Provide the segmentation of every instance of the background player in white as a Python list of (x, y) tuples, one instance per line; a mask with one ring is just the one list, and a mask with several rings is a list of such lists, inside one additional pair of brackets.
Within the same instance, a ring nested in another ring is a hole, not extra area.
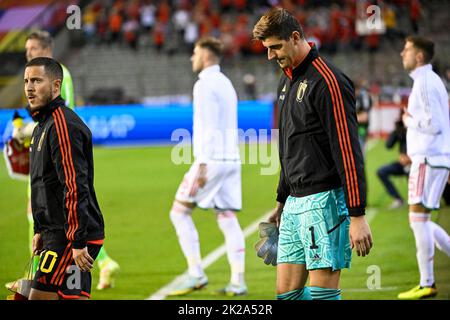
[(224, 234), (228, 260), (231, 268), (231, 277), (229, 285), (218, 292), (230, 296), (247, 294), (247, 289), (244, 278), (245, 260), (245, 239), (235, 212), (241, 209), (241, 167), (238, 143), (237, 126), (237, 95), (230, 80), (220, 70), (219, 63), (223, 48), (222, 44), (217, 38), (207, 37), (197, 41), (191, 59), (193, 72), (198, 74), (199, 78), (193, 87), (193, 149), (195, 160), (179, 187), (170, 214), (171, 220), (176, 230), (181, 248), (187, 260), (189, 277), (174, 290), (169, 295), (183, 295), (206, 286), (208, 280), (202, 268), (198, 233), (192, 219), (192, 211), (197, 206), (204, 209), (214, 209), (219, 227)]
[(437, 293), (435, 283), (433, 266), (434, 250), (434, 241), (438, 248), (450, 256), (450, 237), (443, 229), (431, 220), (431, 210), (439, 208), (440, 200), (448, 179), (450, 167), (450, 143), (449, 98), (442, 80), (432, 69), (430, 62), (434, 54), (434, 43), (426, 38), (415, 36), (407, 37), (404, 48), (401, 54), (404, 69), (410, 74), (414, 82), (408, 102), (408, 107), (403, 116), (403, 121), (407, 129), (407, 152), (412, 161), (408, 187), (409, 219), (411, 228), (414, 234), (417, 252), (417, 258), (420, 274), (420, 284), (407, 292), (400, 293), (398, 297), (402, 299), (412, 299), (434, 297)]

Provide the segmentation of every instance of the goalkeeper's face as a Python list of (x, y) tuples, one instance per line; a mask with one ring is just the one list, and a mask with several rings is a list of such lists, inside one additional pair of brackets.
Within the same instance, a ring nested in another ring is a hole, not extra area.
[(295, 45), (294, 40), (292, 37), (287, 40), (283, 40), (275, 36), (271, 36), (273, 37), (269, 37), (262, 41), (262, 43), (267, 49), (267, 56), (269, 61), (275, 59), (280, 67), (283, 69), (295, 66), (294, 65), (294, 60), (297, 54), (295, 50)]

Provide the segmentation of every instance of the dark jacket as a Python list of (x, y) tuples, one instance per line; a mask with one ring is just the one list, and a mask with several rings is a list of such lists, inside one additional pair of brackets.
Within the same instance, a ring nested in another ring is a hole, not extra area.
[(400, 153), (406, 154), (407, 152), (406, 137), (406, 129), (404, 125), (402, 120), (401, 119), (395, 123), (395, 129), (391, 132), (386, 141), (386, 148), (391, 149), (398, 141), (399, 145), (399, 149)]
[(80, 249), (86, 246), (87, 241), (104, 239), (104, 221), (97, 201), (93, 183), (94, 175), (92, 140), (91, 132), (81, 119), (71, 110), (66, 107), (63, 99), (59, 97), (32, 114), (33, 120), (38, 122), (33, 132), (30, 149), (31, 202), (34, 222), (34, 231), (41, 234), (44, 241), (68, 241), (72, 243), (73, 248)]
[(363, 159), (358, 140), (357, 121), (355, 107), (354, 87), (350, 79), (346, 77), (343, 73), (319, 56), (317, 49), (313, 46), (310, 52), (301, 64), (294, 69), (286, 69), (284, 74), (280, 80), (278, 88), (278, 102), (280, 110), (279, 125), (279, 150), (281, 166), (280, 178), (277, 193), (277, 201), (284, 203), (289, 195), (300, 197), (329, 190), (340, 187), (344, 190), (348, 209), (351, 216), (364, 215), (366, 203), (364, 169)]

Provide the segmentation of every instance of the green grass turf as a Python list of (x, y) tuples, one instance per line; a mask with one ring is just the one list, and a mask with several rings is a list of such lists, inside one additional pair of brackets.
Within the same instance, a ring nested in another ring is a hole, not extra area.
[[(169, 211), (178, 185), (189, 165), (174, 165), (171, 160), (172, 147), (98, 148), (94, 151), (95, 161), (95, 183), (97, 195), (106, 223), (106, 234), (105, 247), (109, 255), (120, 263), (121, 271), (114, 289), (99, 291), (95, 289), (98, 279), (98, 267), (94, 268), (92, 299), (144, 299), (185, 271), (186, 265), (177, 241), (176, 235), (169, 218)], [(378, 143), (367, 153), (368, 199), (372, 218), (371, 223), (375, 246), (369, 256), (364, 258), (354, 255), (351, 269), (343, 271), (341, 281), (343, 299), (395, 299), (398, 292), (406, 290), (417, 284), (419, 278), (416, 261), (413, 235), (408, 225), (408, 214), (406, 208), (390, 211), (386, 209), (391, 200), (383, 189), (375, 174), (376, 168), (396, 158), (396, 151), (387, 151), (382, 143)], [(26, 217), (26, 183), (8, 178), (3, 159), (0, 162), (0, 285), (22, 275), (28, 256), (28, 225)], [(246, 227), (274, 206), (276, 185), (278, 180), (277, 175), (261, 175), (261, 165), (249, 163), (250, 148), (254, 151), (254, 146), (243, 149), (246, 155), (242, 171), (243, 199), (243, 209), (239, 216), (241, 227)], [(258, 238), (256, 232), (247, 238), (246, 279), (249, 289), (249, 295), (239, 299), (273, 299), (275, 295), (276, 268), (267, 266), (256, 256), (253, 247)], [(223, 243), (223, 238), (212, 212), (196, 209), (193, 216), (200, 235), (202, 255), (205, 256)], [(229, 279), (229, 266), (224, 255), (206, 270), (210, 283), (207, 288), (184, 297), (182, 299), (219, 299), (211, 293), (225, 285)], [(450, 259), (436, 249), (435, 269), (436, 281), (439, 291), (438, 299), (449, 299), (450, 289)], [(446, 230), (450, 230), (450, 209), (444, 206), (439, 214), (433, 213), (433, 220), (438, 221)], [(371, 267), (380, 270), (381, 290), (367, 290)], [(397, 178), (395, 182), (405, 196), (407, 186), (406, 179)], [(2, 285), (0, 294), (3, 298), (9, 293)]]

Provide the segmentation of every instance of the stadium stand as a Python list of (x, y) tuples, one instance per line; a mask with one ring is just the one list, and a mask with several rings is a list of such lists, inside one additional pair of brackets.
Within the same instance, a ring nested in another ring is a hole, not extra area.
[[(259, 15), (273, 5), (282, 5), (296, 14), (305, 27), (306, 35), (319, 46), (322, 53), (329, 57), (355, 81), (363, 80), (382, 84), (382, 90), (389, 92), (398, 87), (408, 87), (410, 80), (401, 69), (399, 54), (404, 36), (416, 32), (432, 37), (440, 46), (435, 63), (438, 73), (444, 75), (448, 67), (445, 58), (450, 54), (450, 43), (443, 27), (447, 24), (448, 1), (393, 0), (380, 2), (386, 30), (385, 35), (359, 36), (355, 30), (357, 13), (356, 0), (333, 1), (329, 0), (314, 1), (308, 0), (286, 1), (228, 1), (224, 0), (180, 1), (121, 0), (67, 1), (29, 1), (16, 2), (6, 1), (1, 6), (0, 26), (10, 11), (33, 7), (46, 8), (22, 29), (11, 44), (1, 51), (7, 62), (0, 70), (3, 85), (12, 82), (11, 75), (20, 74), (20, 65), (23, 61), (23, 46), (24, 36), (32, 26), (50, 30), (56, 37), (56, 48), (63, 48), (55, 55), (72, 70), (79, 105), (94, 103), (90, 99), (99, 89), (122, 88), (124, 98), (115, 102), (132, 101), (142, 101), (154, 96), (190, 96), (193, 82), (189, 60), (193, 44), (198, 37), (207, 34), (220, 36), (227, 47), (223, 68), (236, 85), (240, 99), (269, 98), (274, 94), (274, 84), (277, 80), (278, 68), (261, 62), (266, 59), (265, 52), (259, 43), (251, 41), (251, 27)], [(71, 30), (63, 27), (67, 14), (64, 9), (75, 2), (82, 8), (82, 30)], [(245, 76), (255, 79), (251, 89), (244, 80)], [(15, 107), (6, 101), (18, 101), (9, 97), (0, 107)], [(15, 47), (22, 50), (14, 54), (6, 49)], [(0, 91), (1, 99), (6, 95)], [(9, 96), (13, 90), (6, 90)]]

